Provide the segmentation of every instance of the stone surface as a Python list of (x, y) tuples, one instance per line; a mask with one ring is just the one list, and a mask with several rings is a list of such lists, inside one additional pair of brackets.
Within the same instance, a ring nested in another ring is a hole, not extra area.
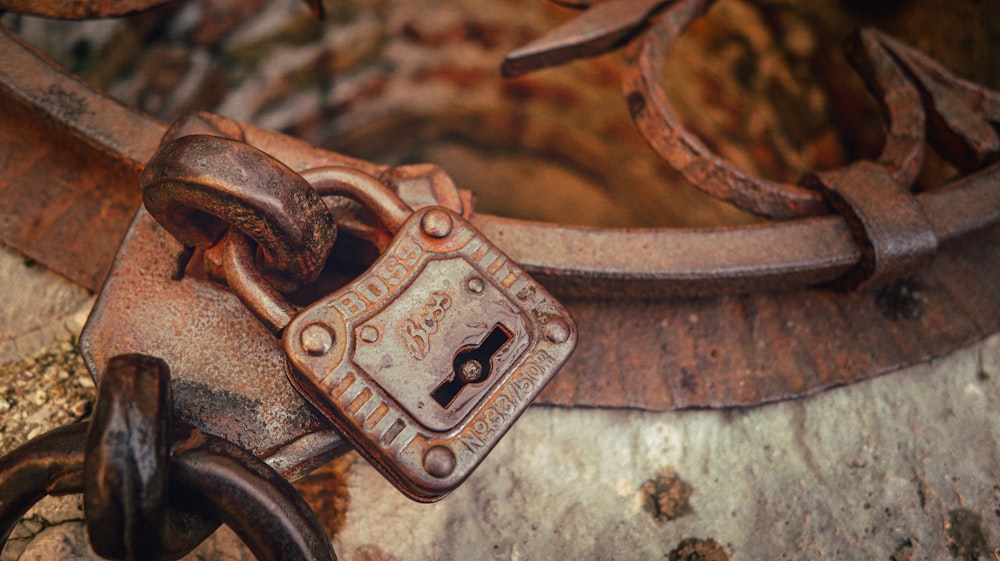
[[(342, 559), (632, 559), (681, 558), (695, 546), (681, 543), (688, 537), (717, 542), (731, 559), (991, 559), (1000, 543), (1000, 426), (994, 413), (1000, 404), (1000, 335), (980, 345), (956, 352), (945, 359), (805, 399), (743, 410), (660, 413), (532, 408), (466, 484), (439, 504), (421, 505), (407, 501), (360, 459), (348, 479), (352, 505), (335, 543)], [(670, 469), (692, 489), (687, 514), (668, 520), (649, 511), (643, 483)]]
[(91, 297), (88, 291), (68, 282), (45, 268), (27, 260), (23, 257), (0, 246), (0, 306), (0, 364), (16, 362), (37, 354), (55, 338), (65, 338), (74, 333), (78, 334), (89, 312)]

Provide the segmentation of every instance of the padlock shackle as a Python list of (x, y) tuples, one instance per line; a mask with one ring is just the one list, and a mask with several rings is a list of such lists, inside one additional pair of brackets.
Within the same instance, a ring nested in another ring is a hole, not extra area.
[(267, 280), (256, 264), (256, 244), (252, 239), (237, 228), (229, 228), (224, 239), (223, 267), (227, 284), (252, 314), (276, 336), (280, 337), (283, 330), (299, 310)]
[(406, 220), (413, 213), (413, 209), (409, 206), (394, 192), (377, 178), (356, 169), (342, 166), (330, 166), (304, 170), (301, 175), (322, 197), (333, 196), (341, 196), (349, 198), (361, 204), (372, 212), (382, 227), (386, 229), (391, 235), (395, 235)]
[[(279, 338), (284, 329), (298, 312), (298, 308), (273, 286), (257, 266), (256, 257), (257, 250), (253, 239), (237, 228), (229, 228), (226, 234), (223, 255), (223, 261), (226, 280), (231, 289), (258, 320)], [(306, 170), (300, 174), (321, 197), (334, 196), (344, 196), (361, 204), (370, 210), (383, 228), (393, 235), (397, 233), (404, 222), (413, 214), (413, 210), (390, 189), (376, 178), (368, 174), (349, 167), (330, 166)]]

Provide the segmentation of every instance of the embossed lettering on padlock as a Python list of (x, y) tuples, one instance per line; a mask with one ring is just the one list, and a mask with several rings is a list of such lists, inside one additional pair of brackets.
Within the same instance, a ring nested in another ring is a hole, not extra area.
[(483, 459), (568, 357), (576, 343), (576, 329), (567, 311), (517, 265), (459, 215), (438, 207), (416, 211), (399, 229), (390, 245), (363, 276), (299, 313), (285, 330), (284, 347), (294, 368), (293, 383), (342, 429), (355, 446), (404, 492), (417, 500), (436, 500), (459, 485)]

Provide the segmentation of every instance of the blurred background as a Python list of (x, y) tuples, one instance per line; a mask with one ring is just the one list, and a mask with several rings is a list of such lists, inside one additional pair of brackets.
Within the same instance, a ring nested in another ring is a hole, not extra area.
[[(498, 69), (506, 53), (578, 14), (576, 10), (541, 0), (426, 0), (326, 1), (326, 20), (318, 20), (301, 0), (179, 0), (131, 17), (77, 22), (54, 21), (9, 14), (0, 19), (73, 72), (119, 100), (168, 122), (189, 111), (205, 110), (277, 130), (336, 151), (385, 164), (432, 162), (442, 165), (461, 188), (475, 192), (480, 212), (561, 223), (601, 226), (699, 226), (753, 222), (751, 216), (701, 195), (658, 159), (634, 130), (621, 93), (619, 53), (582, 61), (515, 79), (502, 79)], [(802, 0), (722, 0), (684, 34), (668, 55), (662, 84), (682, 121), (712, 149), (750, 172), (771, 179), (794, 182), (805, 172), (832, 168), (851, 160), (878, 155), (885, 126), (878, 107), (842, 55), (841, 44), (852, 30), (872, 25), (933, 56), (960, 76), (995, 88), (1000, 82), (1000, 57), (993, 56), (1000, 32), (1000, 4), (986, 0)], [(918, 188), (936, 186), (955, 172), (931, 155)]]

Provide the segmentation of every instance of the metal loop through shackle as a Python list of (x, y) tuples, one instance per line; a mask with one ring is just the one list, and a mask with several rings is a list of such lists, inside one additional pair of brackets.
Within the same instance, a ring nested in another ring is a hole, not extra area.
[[(225, 276), (230, 288), (251, 312), (275, 335), (279, 336), (297, 312), (297, 308), (282, 295), (255, 266), (255, 248), (252, 240), (238, 229), (231, 228), (226, 235), (223, 256)], [(376, 178), (364, 172), (352, 168), (340, 166), (331, 166), (305, 170), (301, 175), (320, 196), (343, 196), (351, 199), (371, 210), (381, 226), (391, 234), (395, 234), (413, 211), (397, 194)]]
[(321, 198), (302, 177), (268, 154), (240, 141), (209, 135), (186, 135), (163, 144), (143, 170), (141, 182), (145, 208), (169, 232), (184, 245), (206, 248), (215, 244), (230, 225), (238, 228), (257, 242), (261, 249), (263, 266), (270, 279), (287, 292), (318, 278), (337, 233), (333, 216)]

